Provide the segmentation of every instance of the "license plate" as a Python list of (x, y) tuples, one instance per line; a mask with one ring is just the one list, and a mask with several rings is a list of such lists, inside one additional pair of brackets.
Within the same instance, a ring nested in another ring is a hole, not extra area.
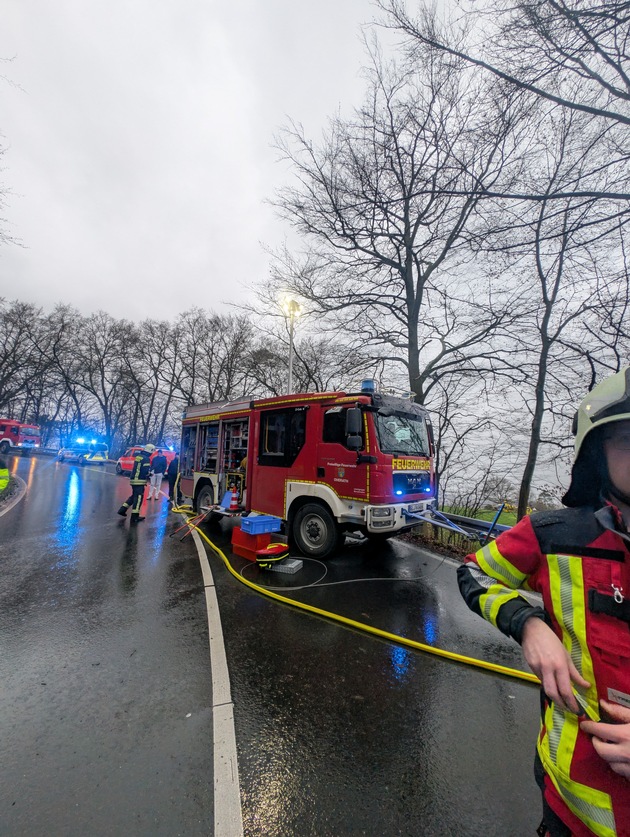
[(411, 512), (418, 512), (420, 511), (422, 507), (422, 503), (413, 503), (408, 506), (408, 511)]

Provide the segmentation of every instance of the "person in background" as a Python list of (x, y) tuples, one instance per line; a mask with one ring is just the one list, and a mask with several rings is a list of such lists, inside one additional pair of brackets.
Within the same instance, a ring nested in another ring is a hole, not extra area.
[(126, 518), (128, 508), (131, 508), (130, 523), (135, 524), (145, 519), (140, 513), (145, 488), (150, 472), (151, 467), (150, 462), (150, 455), (154, 452), (155, 448), (152, 444), (148, 444), (135, 456), (130, 477), (130, 482), (132, 493), (126, 502), (122, 504), (117, 513)]
[[(555, 837), (630, 837), (630, 366), (600, 383), (583, 399), (574, 420), (575, 456), (569, 489), (563, 498), (564, 509), (533, 513), (467, 559), (458, 569), (459, 588), (469, 608), (522, 645), (523, 655), (542, 683), (541, 720), (534, 773), (543, 795), (543, 820), (537, 834)], [(523, 586), (542, 595), (542, 607), (535, 606), (515, 591)]]
[(156, 454), (151, 461), (151, 472), (147, 499), (158, 499), (163, 477), (167, 469), (167, 461), (161, 450), (162, 449), (158, 449)]
[[(179, 457), (177, 454), (169, 464), (166, 472), (169, 486), (169, 502), (175, 503), (175, 488), (177, 481), (179, 466)], [(177, 504), (181, 503), (181, 492), (179, 488), (179, 484), (177, 484)]]

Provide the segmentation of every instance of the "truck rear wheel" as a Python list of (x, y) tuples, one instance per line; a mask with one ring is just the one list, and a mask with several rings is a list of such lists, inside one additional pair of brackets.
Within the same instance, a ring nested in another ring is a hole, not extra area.
[(308, 503), (301, 507), (295, 515), (292, 525), (292, 535), (298, 549), (307, 557), (324, 558), (332, 554), (339, 548), (342, 538), (336, 522), (329, 510), (319, 503)]
[(214, 493), (211, 485), (204, 485), (200, 490), (197, 496), (196, 505), (196, 511), (200, 514), (203, 512), (207, 512), (210, 507), (214, 504)]

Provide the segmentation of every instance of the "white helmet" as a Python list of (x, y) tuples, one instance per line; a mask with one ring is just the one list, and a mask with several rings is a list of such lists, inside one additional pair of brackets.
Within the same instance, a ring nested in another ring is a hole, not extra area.
[(602, 427), (617, 422), (630, 420), (630, 367), (624, 367), (619, 372), (608, 377), (594, 387), (581, 402), (573, 422), (573, 433), (575, 437), (575, 454), (570, 486), (562, 500), (565, 506), (573, 507), (598, 504), (600, 493), (607, 494), (611, 489), (602, 446)]
[(147, 444), (144, 446), (144, 450), (149, 453), (153, 453), (155, 450), (155, 446), (151, 444)]

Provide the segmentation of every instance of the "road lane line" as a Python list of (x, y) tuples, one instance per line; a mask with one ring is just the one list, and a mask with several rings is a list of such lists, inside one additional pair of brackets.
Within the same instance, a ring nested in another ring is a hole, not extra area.
[(12, 476), (20, 486), (16, 496), (2, 505), (2, 510), (0, 510), (0, 517), (7, 513), (10, 510), (22, 499), (26, 492), (26, 484), (22, 478), (16, 475)]
[(242, 837), (243, 831), (239, 778), (232, 702), (228, 669), (215, 585), (205, 549), (197, 532), (193, 530), (192, 534), (197, 550), (204, 582), (208, 620), (212, 686), (214, 754), (214, 837)]

